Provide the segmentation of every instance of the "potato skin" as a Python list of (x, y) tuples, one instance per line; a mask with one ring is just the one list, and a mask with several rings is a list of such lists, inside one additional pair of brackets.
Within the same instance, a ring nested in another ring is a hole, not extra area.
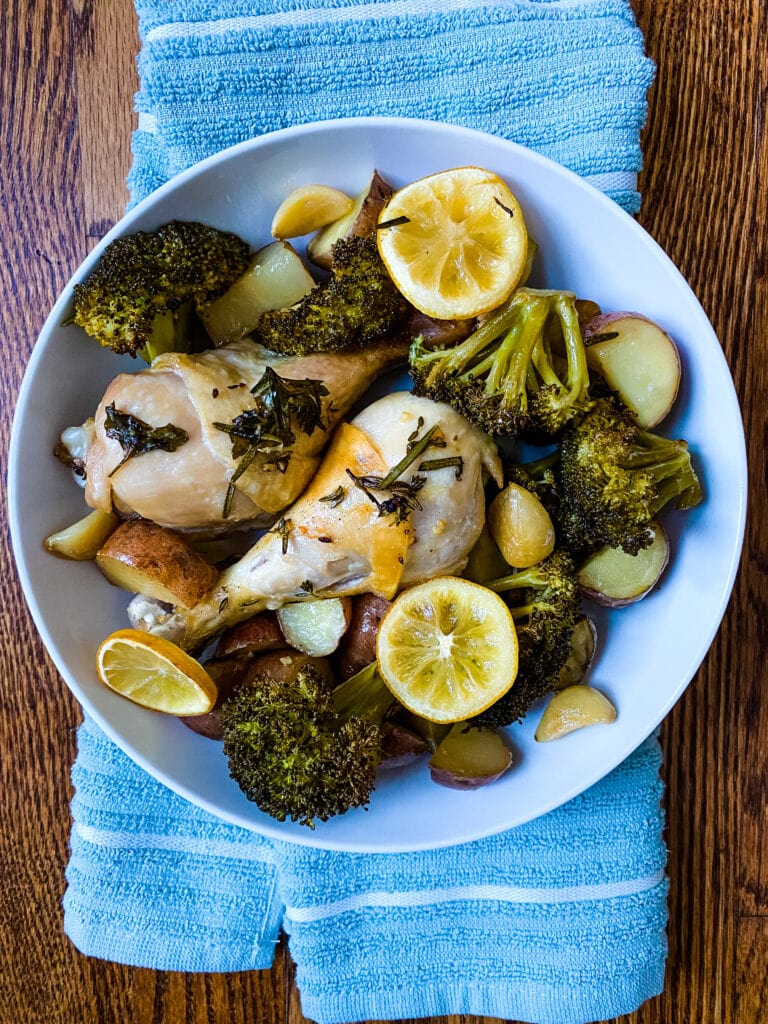
[(398, 768), (409, 764), (423, 756), (430, 751), (429, 745), (424, 738), (414, 731), (396, 722), (386, 722), (383, 727), (383, 737), (382, 741), (383, 759), (380, 765), (382, 769)]
[(212, 740), (223, 741), (221, 714), (222, 705), (242, 686), (246, 684), (255, 674), (264, 673), (281, 682), (292, 684), (301, 669), (310, 664), (317, 669), (322, 679), (332, 688), (335, 684), (335, 677), (329, 661), (323, 658), (314, 658), (283, 646), (279, 649), (249, 655), (241, 653), (208, 661), (204, 666), (217, 684), (219, 694), (214, 708), (205, 715), (184, 717), (180, 719), (193, 731)]
[(339, 681), (344, 681), (376, 660), (376, 639), (380, 623), (392, 603), (385, 598), (374, 594), (363, 594), (353, 598), (350, 624), (341, 641), (335, 661)]
[(264, 611), (226, 631), (219, 639), (216, 649), (217, 658), (234, 654), (251, 655), (286, 647), (286, 640), (282, 633), (276, 613), (272, 611)]
[(211, 740), (223, 740), (221, 720), (221, 708), (224, 703), (244, 681), (250, 666), (250, 659), (243, 656), (231, 656), (226, 658), (215, 659), (204, 664), (204, 667), (212, 677), (218, 688), (218, 697), (213, 709), (205, 715), (182, 717), (181, 720), (193, 731)]
[(496, 730), (486, 727), (467, 727), (467, 723), (457, 723), (451, 729), (429, 760), (430, 775), (433, 781), (445, 787), (460, 790), (473, 790), (493, 783), (511, 767), (513, 760), (512, 750)]
[(97, 565), (108, 580), (114, 584), (159, 600), (189, 608), (196, 604), (213, 585), (218, 577), (218, 571), (176, 533), (146, 519), (132, 519), (124, 522), (111, 534), (96, 555)]
[(245, 682), (259, 674), (266, 674), (279, 682), (289, 684), (293, 683), (301, 670), (309, 666), (313, 667), (319, 674), (322, 680), (332, 689), (336, 684), (337, 680), (330, 661), (326, 658), (307, 655), (292, 648), (285, 647), (279, 650), (265, 652), (254, 657), (250, 662)]

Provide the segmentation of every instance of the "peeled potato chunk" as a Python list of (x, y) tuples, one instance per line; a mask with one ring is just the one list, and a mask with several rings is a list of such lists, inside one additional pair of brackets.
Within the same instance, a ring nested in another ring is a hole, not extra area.
[(45, 550), (60, 557), (75, 560), (93, 560), (104, 543), (120, 522), (119, 516), (97, 509), (64, 529), (49, 536), (45, 541)]
[(559, 738), (575, 730), (594, 724), (609, 724), (615, 721), (617, 715), (616, 708), (608, 698), (596, 689), (583, 685), (573, 685), (558, 692), (549, 700), (535, 733), (535, 739), (539, 742), (548, 742)]
[(274, 215), (271, 227), (271, 233), (276, 239), (296, 238), (315, 231), (343, 217), (351, 211), (354, 205), (354, 200), (343, 192), (326, 185), (310, 185), (295, 188), (280, 205)]
[(113, 584), (131, 592), (184, 608), (192, 608), (212, 586), (218, 577), (218, 571), (177, 534), (148, 520), (137, 519), (124, 522), (108, 539), (96, 556), (96, 563), (103, 574)]
[(503, 557), (510, 566), (521, 569), (535, 565), (551, 554), (555, 544), (555, 531), (550, 515), (535, 494), (516, 483), (511, 483), (495, 497), (488, 509), (487, 522), (491, 535)]
[(265, 246), (254, 255), (248, 268), (242, 276), (236, 280), (224, 294), (209, 305), (202, 314), (203, 323), (214, 344), (218, 346), (241, 339), (255, 329), (262, 314), (267, 310), (288, 307), (299, 301), (315, 286), (315, 281), (304, 265), (299, 255), (288, 243), (280, 241)]
[(669, 561), (669, 543), (665, 530), (657, 523), (652, 526), (653, 538), (650, 546), (642, 549), (635, 555), (629, 554), (620, 548), (603, 548), (588, 558), (579, 568), (577, 576), (579, 584), (585, 596), (596, 603), (607, 607), (618, 608), (634, 603), (648, 594), (660, 579)]
[(317, 657), (330, 655), (338, 648), (340, 641), (349, 626), (351, 617), (351, 599), (347, 597), (310, 600), (284, 605), (277, 610), (277, 618), (286, 641), (292, 647), (306, 654)]
[(587, 349), (587, 361), (590, 369), (597, 371), (611, 388), (618, 393), (641, 428), (649, 429), (660, 423), (671, 410), (678, 392), (681, 376), (680, 357), (676, 346), (667, 333), (658, 325), (640, 314), (623, 312), (602, 314), (585, 325), (583, 333)]
[(508, 770), (512, 763), (512, 752), (498, 732), (491, 728), (470, 726), (464, 721), (453, 726), (430, 759), (429, 764), (432, 781), (449, 788), (464, 790), (476, 789), (494, 782)]

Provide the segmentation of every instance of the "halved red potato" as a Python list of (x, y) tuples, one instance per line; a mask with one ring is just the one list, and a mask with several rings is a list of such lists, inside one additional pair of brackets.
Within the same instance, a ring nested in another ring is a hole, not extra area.
[(430, 749), (426, 740), (416, 732), (396, 722), (385, 722), (382, 728), (382, 747), (383, 757), (380, 767), (384, 769), (398, 768), (411, 763), (426, 754)]
[(677, 347), (671, 338), (659, 325), (637, 313), (616, 312), (603, 314), (589, 321), (583, 330), (589, 368), (600, 374), (609, 386), (618, 393), (632, 413), (637, 424), (644, 429), (650, 429), (662, 421), (671, 410), (678, 392), (681, 375), (681, 364)]
[(349, 626), (340, 641), (337, 654), (336, 665), (340, 681), (346, 680), (376, 660), (376, 639), (379, 626), (391, 603), (385, 598), (379, 595), (369, 593), (352, 597), (351, 614)]
[(219, 639), (216, 649), (217, 657), (236, 655), (250, 656), (261, 652), (284, 648), (286, 641), (274, 611), (263, 611), (253, 617), (238, 624), (225, 632)]
[(215, 582), (218, 576), (218, 570), (209, 563), (178, 534), (148, 520), (138, 519), (124, 521), (110, 536), (96, 555), (96, 564), (107, 579), (115, 585), (132, 592), (180, 607), (189, 608), (196, 604)]
[(513, 760), (512, 752), (498, 732), (490, 727), (470, 727), (465, 721), (454, 725), (430, 759), (429, 764), (432, 781), (449, 788), (464, 790), (476, 789), (496, 781), (510, 768)]
[(629, 554), (620, 548), (604, 548), (589, 557), (579, 568), (577, 577), (584, 596), (598, 604), (614, 608), (623, 607), (636, 602), (648, 594), (658, 582), (667, 566), (670, 554), (668, 537), (662, 526), (657, 523), (652, 526), (653, 540), (649, 546), (640, 550), (636, 555)]

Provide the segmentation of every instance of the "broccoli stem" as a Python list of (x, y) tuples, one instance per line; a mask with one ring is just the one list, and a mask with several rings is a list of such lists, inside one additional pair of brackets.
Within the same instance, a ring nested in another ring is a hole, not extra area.
[(352, 717), (363, 718), (373, 723), (380, 724), (395, 703), (395, 699), (378, 672), (377, 663), (373, 662), (339, 685), (332, 691), (335, 710), (339, 719), (345, 721)]
[(545, 585), (547, 581), (539, 566), (533, 566), (528, 568), (517, 570), (512, 573), (485, 583), (484, 586), (498, 593), (506, 592), (513, 589), (534, 588), (539, 588)]

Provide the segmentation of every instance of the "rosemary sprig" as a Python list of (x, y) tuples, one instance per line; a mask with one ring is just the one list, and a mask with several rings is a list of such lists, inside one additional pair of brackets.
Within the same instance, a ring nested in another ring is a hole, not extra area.
[(117, 466), (108, 474), (111, 478), (129, 459), (153, 450), (162, 450), (168, 452), (174, 452), (188, 440), (188, 434), (184, 430), (169, 423), (160, 427), (153, 427), (134, 415), (117, 410), (113, 403), (105, 408), (105, 434), (112, 439), (117, 440), (124, 454)]
[(334, 491), (320, 498), (319, 501), (329, 504), (333, 509), (342, 503), (346, 495), (346, 491), (343, 486), (339, 485)]
[(455, 480), (461, 480), (463, 471), (464, 463), (462, 456), (457, 456), (453, 457), (448, 457), (424, 461), (419, 464), (418, 469), (419, 472), (428, 472), (450, 467), (455, 467)]
[(271, 367), (267, 367), (261, 379), (251, 390), (255, 404), (254, 408), (245, 410), (227, 424), (214, 421), (213, 426), (229, 435), (232, 442), (232, 458), (239, 460), (234, 474), (229, 483), (222, 517), (227, 518), (231, 509), (235, 483), (251, 465), (258, 454), (266, 455), (265, 465), (272, 465), (281, 473), (286, 473), (296, 437), (295, 429), (310, 436), (316, 429), (328, 429), (323, 417), (322, 399), (330, 393), (322, 381), (310, 379), (298, 380), (282, 378)]

